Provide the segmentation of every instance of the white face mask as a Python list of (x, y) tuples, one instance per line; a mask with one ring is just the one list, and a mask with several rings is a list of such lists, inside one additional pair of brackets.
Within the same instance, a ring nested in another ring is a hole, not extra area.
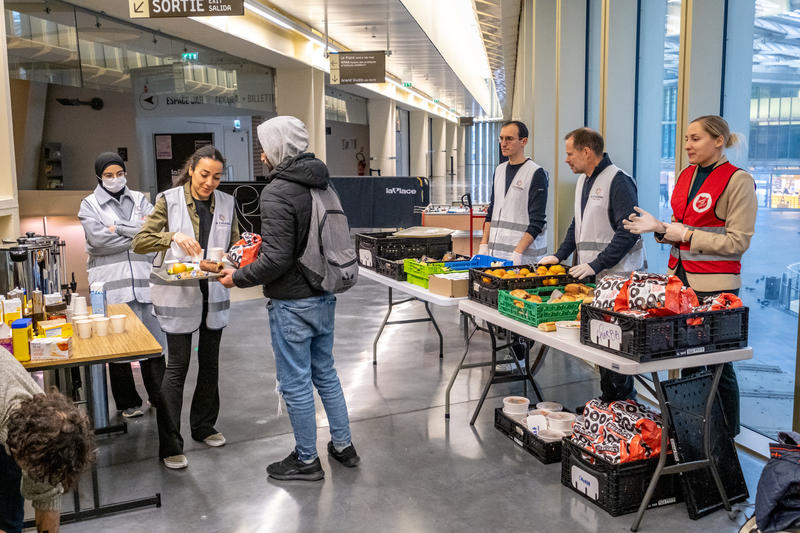
[(111, 193), (115, 193), (121, 191), (125, 187), (126, 183), (126, 177), (122, 176), (123, 177), (102, 178), (103, 187)]

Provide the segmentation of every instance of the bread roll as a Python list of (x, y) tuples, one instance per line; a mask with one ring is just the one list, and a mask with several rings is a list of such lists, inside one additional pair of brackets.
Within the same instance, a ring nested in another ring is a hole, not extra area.
[(555, 322), (545, 322), (538, 325), (538, 329), (542, 331), (549, 332), (555, 331), (556, 327)]
[(520, 298), (524, 299), (528, 297), (529, 295), (525, 290), (521, 289), (518, 289), (510, 291), (510, 295), (513, 297)]
[(526, 299), (529, 301), (536, 303), (542, 303), (542, 298), (538, 295), (533, 294), (529, 294)]
[(580, 292), (581, 292), (581, 284), (571, 283), (565, 286), (564, 293), (567, 294), (576, 294)]
[(217, 273), (221, 272), (224, 266), (222, 262), (213, 261), (207, 260), (201, 260), (199, 265), (201, 270), (209, 272)]

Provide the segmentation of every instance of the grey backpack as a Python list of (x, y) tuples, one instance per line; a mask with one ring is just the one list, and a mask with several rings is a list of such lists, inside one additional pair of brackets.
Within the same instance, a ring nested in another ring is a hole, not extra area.
[(318, 290), (331, 293), (342, 293), (357, 283), (358, 266), (356, 253), (350, 237), (349, 225), (338, 195), (330, 183), (326, 189), (310, 188), (312, 208), (308, 238), (305, 250), (298, 260), (300, 268), (311, 286)]

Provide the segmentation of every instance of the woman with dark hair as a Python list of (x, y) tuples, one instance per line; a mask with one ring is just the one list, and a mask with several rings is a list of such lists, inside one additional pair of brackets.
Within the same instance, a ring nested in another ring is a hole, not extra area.
[[(718, 115), (706, 115), (694, 119), (687, 128), (684, 145), (690, 165), (683, 169), (679, 175), (672, 193), (671, 203), (673, 214), (671, 223), (665, 223), (637, 206), (634, 213), (623, 223), (626, 229), (637, 234), (654, 232), (657, 242), (672, 245), (669, 261), (669, 273), (678, 276), (686, 286), (691, 287), (700, 299), (723, 292), (738, 294), (741, 286), (741, 258), (748, 248), (755, 229), (757, 201), (754, 179), (748, 172), (729, 163), (724, 150), (740, 143), (739, 137), (731, 132), (726, 121)], [(719, 392), (732, 437), (739, 433), (739, 387), (732, 363), (725, 363), (719, 385)], [(684, 369), (683, 375), (694, 374), (703, 368)]]
[(38, 531), (57, 531), (60, 520), (61, 494), (74, 487), (83, 470), (94, 460), (96, 452), (92, 427), (86, 415), (76, 408), (71, 401), (56, 391), (45, 394), (18, 361), (5, 348), (0, 348), (0, 448), (0, 531), (7, 533), (21, 533), (24, 519), (24, 498), (32, 501)]
[[(171, 284), (151, 274), (150, 282), (154, 311), (163, 330), (167, 333), (168, 362), (161, 388), (161, 397), (157, 415), (159, 434), (159, 456), (168, 468), (177, 469), (189, 466), (183, 451), (183, 439), (180, 433), (180, 421), (184, 385), (191, 357), (192, 334), (199, 329), (198, 355), (198, 375), (190, 412), (191, 437), (212, 447), (225, 445), (225, 437), (214, 428), (219, 411), (218, 372), (219, 347), (222, 329), (228, 324), (229, 290), (220, 284), (201, 280)], [(225, 161), (221, 153), (211, 144), (197, 150), (188, 160), (174, 188), (158, 194), (154, 209), (133, 241), (133, 250), (137, 253), (161, 252), (164, 260), (190, 261), (213, 246), (228, 250), (240, 237), (232, 196), (217, 190), (223, 173)]]
[[(139, 318), (158, 342), (164, 347), (164, 335), (159, 324), (153, 316), (148, 279), (150, 274), (154, 254), (141, 255), (131, 252), (132, 240), (153, 208), (148, 197), (127, 187), (125, 162), (116, 152), (104, 152), (97, 157), (95, 163), (95, 175), (98, 183), (93, 193), (82, 200), (78, 216), (84, 230), (86, 241), (88, 280), (90, 285), (96, 282), (103, 282), (109, 304), (126, 303)], [(142, 416), (142, 400), (136, 389), (130, 362), (118, 363), (109, 363), (109, 375), (112, 392), (117, 409), (126, 418)], [(143, 381), (151, 405), (156, 408), (165, 365), (163, 356), (141, 360), (140, 367)]]

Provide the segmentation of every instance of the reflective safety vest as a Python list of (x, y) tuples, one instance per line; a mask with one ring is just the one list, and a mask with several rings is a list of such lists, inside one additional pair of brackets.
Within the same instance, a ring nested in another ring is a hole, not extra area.
[[(150, 283), (154, 311), (163, 330), (169, 333), (191, 333), (199, 328), (202, 320), (203, 297), (200, 288), (200, 280), (177, 284), (166, 282), (151, 272)], [(219, 247), (228, 250), (234, 214), (234, 201), (231, 195), (214, 190), (214, 212), (207, 244), (207, 248)], [(196, 237), (187, 206), (184, 186), (179, 186), (159, 194), (165, 196), (167, 207), (168, 232), (179, 232)], [(208, 281), (208, 310), (205, 325), (210, 329), (221, 329), (228, 324), (230, 303), (229, 296), (229, 289), (215, 281)], [(164, 255), (164, 261), (175, 260), (182, 261), (187, 260), (185, 253), (174, 241)]]
[[(574, 232), (576, 247), (577, 264), (583, 264), (593, 261), (610, 243), (614, 236), (615, 231), (609, 219), (610, 192), (612, 182), (620, 169), (611, 163), (597, 175), (592, 184), (585, 208), (581, 209), (583, 187), (587, 179), (586, 174), (581, 174), (576, 185), (574, 207)], [(633, 271), (646, 268), (646, 257), (641, 237), (622, 259), (615, 265), (603, 271), (596, 273), (598, 279), (607, 274), (625, 275)]]
[[(680, 174), (672, 194), (671, 204), (675, 220), (682, 223), (689, 229), (722, 234), (726, 234), (725, 221), (716, 216), (716, 205), (720, 197), (725, 190), (733, 174), (740, 169), (726, 161), (714, 168), (705, 180), (694, 198), (689, 199), (691, 184), (697, 165), (688, 166)], [(741, 255), (723, 256), (692, 252), (690, 248), (690, 242), (683, 242), (672, 246), (670, 251), (669, 268), (674, 270), (680, 260), (686, 272), (694, 274), (741, 274)]]
[[(530, 222), (528, 207), (529, 192), (534, 174), (541, 167), (529, 159), (519, 169), (507, 191), (505, 190), (507, 162), (500, 164), (495, 171), (494, 184), (494, 201), (488, 246), (489, 250), (489, 255), (504, 259), (511, 259), (517, 245), (525, 234)], [(547, 252), (546, 224), (540, 233), (522, 254), (522, 264), (536, 264)]]
[[(103, 281), (106, 292), (107, 303), (114, 304), (136, 301), (143, 303), (151, 303), (149, 280), (154, 254), (137, 254), (129, 249), (124, 251), (107, 255), (99, 255), (88, 253), (87, 266), (89, 284)], [(143, 220), (152, 210), (152, 205), (141, 192), (130, 190), (127, 190), (135, 203), (128, 220), (121, 219), (119, 215), (111, 206), (111, 201), (101, 205), (94, 193), (84, 198), (105, 228), (123, 222), (133, 226), (140, 226)]]

